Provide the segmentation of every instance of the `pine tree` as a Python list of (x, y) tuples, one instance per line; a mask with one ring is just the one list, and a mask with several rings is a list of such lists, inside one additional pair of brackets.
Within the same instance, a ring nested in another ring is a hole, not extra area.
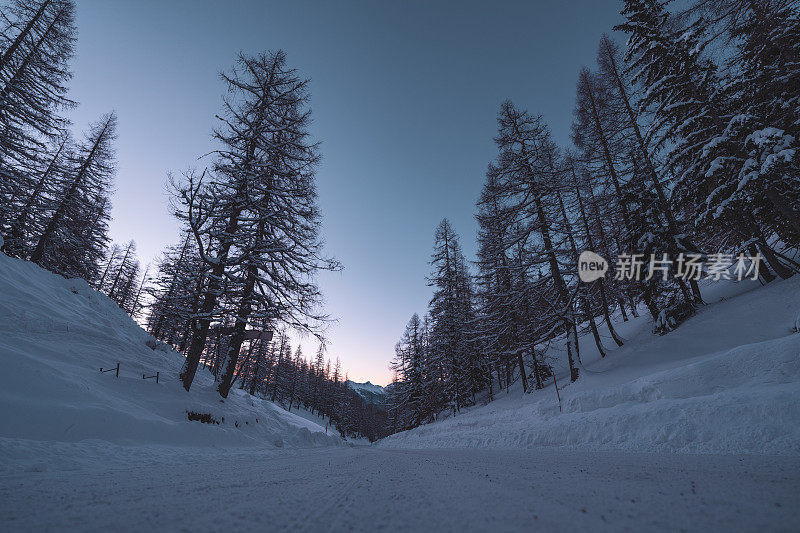
[(303, 372), (301, 368), (305, 363), (302, 351), (302, 347), (298, 344), (293, 360), (289, 358), (288, 363), (290, 367), (290, 372), (291, 376), (288, 391), (289, 400), (288, 409), (290, 412), (298, 393), (298, 389), (302, 387), (301, 378)]
[(426, 353), (423, 338), (423, 326), (419, 316), (415, 313), (408, 323), (401, 339), (395, 347), (395, 358), (390, 367), (397, 376), (389, 400), (389, 410), (392, 414), (393, 422), (397, 428), (408, 429), (418, 426), (428, 421), (432, 416), (428, 409), (429, 401), (425, 378)]
[[(703, 154), (705, 177), (713, 180), (717, 187), (705, 198), (706, 206), (702, 214), (726, 222), (739, 218), (742, 210), (753, 214), (753, 223), (763, 228), (764, 233), (776, 232), (787, 243), (800, 244), (800, 195), (798, 191), (798, 172), (800, 161), (796, 155), (800, 146), (800, 115), (797, 110), (800, 96), (796, 81), (800, 73), (800, 59), (797, 49), (800, 44), (800, 16), (795, 6), (782, 2), (727, 2), (735, 10), (735, 18), (729, 26), (729, 37), (736, 42), (735, 53), (728, 62), (725, 86), (730, 119), (722, 133), (705, 145)], [(722, 20), (733, 19), (734, 11), (722, 11)], [(778, 265), (778, 274), (786, 274)]]
[(441, 399), (432, 398), (437, 413), (440, 404), (450, 405), (454, 413), (472, 402), (473, 389), (470, 372), (475, 356), (472, 352), (472, 346), (469, 341), (469, 325), (472, 313), (471, 291), (467, 288), (469, 284), (469, 276), (457, 236), (448, 220), (444, 219), (436, 230), (434, 249), (431, 261), (432, 273), (428, 282), (435, 289), (429, 305), (431, 321), (430, 342), (431, 364), (440, 366), (443, 370), (443, 395)]
[[(721, 82), (718, 67), (703, 53), (710, 39), (706, 36), (711, 23), (703, 16), (682, 25), (659, 2), (638, 0), (627, 2), (623, 12), (629, 20), (618, 27), (631, 33), (627, 56), (637, 73), (634, 78), (643, 88), (642, 107), (652, 109), (653, 122), (649, 130), (657, 148), (670, 144), (666, 160), (667, 168), (677, 176), (673, 187), (672, 202), (680, 211), (693, 219), (695, 224), (707, 232), (725, 236), (718, 240), (734, 249), (754, 243), (772, 268), (784, 278), (790, 274), (767, 243), (768, 233), (757, 215), (757, 200), (750, 194), (736, 194), (748, 181), (747, 172), (735, 171), (736, 164), (751, 159), (744, 154), (754, 148), (737, 140), (750, 132), (739, 129), (747, 116), (731, 105), (731, 84), (724, 86)], [(680, 250), (679, 234), (673, 213), (666, 210), (668, 227)], [(658, 189), (660, 204), (663, 193)]]

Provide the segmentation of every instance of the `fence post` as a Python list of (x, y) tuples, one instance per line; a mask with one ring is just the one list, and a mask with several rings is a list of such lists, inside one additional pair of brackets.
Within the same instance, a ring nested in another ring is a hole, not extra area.
[(159, 373), (157, 370), (156, 377), (156, 382), (158, 385), (159, 379)]
[(550, 366), (550, 368), (552, 375), (554, 379), (554, 384), (557, 395), (559, 405), (559, 409), (562, 414), (563, 412), (561, 402), (560, 395), (557, 383), (555, 370), (554, 370), (552, 366)]
[(118, 378), (119, 376), (119, 371), (120, 363), (118, 362), (115, 367), (113, 367), (109, 369), (104, 370), (103, 367), (100, 367), (100, 373), (104, 373), (108, 372), (115, 371), (115, 377)]

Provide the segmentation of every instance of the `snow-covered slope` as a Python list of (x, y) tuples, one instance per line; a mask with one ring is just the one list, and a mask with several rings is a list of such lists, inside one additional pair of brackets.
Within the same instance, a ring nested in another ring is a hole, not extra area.
[(380, 445), (399, 447), (509, 447), (564, 446), (577, 448), (698, 453), (728, 453), (800, 455), (800, 335), (793, 326), (800, 307), (800, 276), (761, 287), (754, 283), (717, 283), (706, 286), (703, 296), (711, 303), (675, 331), (660, 337), (650, 333), (651, 322), (644, 316), (617, 326), (628, 342), (617, 350), (608, 337), (605, 343), (610, 355), (600, 360), (590, 335), (581, 338), (582, 365), (580, 380), (570, 385), (562, 350), (554, 364), (559, 378), (562, 412), (552, 382), (545, 389), (526, 395), (518, 388), (499, 394), (497, 400), (447, 419), (385, 438)]
[[(184, 358), (162, 344), (154, 350), (152, 338), (105, 296), (93, 290), (83, 280), (68, 280), (43, 270), (35, 265), (0, 255), (0, 395), (0, 411), (3, 415), (0, 431), (0, 450), (20, 447), (12, 440), (76, 442), (96, 439), (122, 445), (165, 445), (169, 446), (252, 445), (280, 448), (330, 445), (342, 443), (337, 436), (325, 433), (324, 428), (267, 401), (252, 397), (235, 388), (224, 402), (215, 391), (212, 377), (203, 369), (199, 370), (191, 392), (184, 391), (177, 377)], [(187, 411), (211, 415), (220, 424), (208, 424), (187, 420)], [(100, 373), (99, 368), (114, 368), (119, 363), (119, 379), (114, 372)], [(141, 378), (159, 373), (159, 383)]]
[(347, 383), (348, 387), (352, 389), (368, 403), (379, 405), (384, 405), (386, 398), (386, 391), (384, 387), (377, 385), (375, 385), (368, 381), (364, 383), (359, 383), (348, 380)]

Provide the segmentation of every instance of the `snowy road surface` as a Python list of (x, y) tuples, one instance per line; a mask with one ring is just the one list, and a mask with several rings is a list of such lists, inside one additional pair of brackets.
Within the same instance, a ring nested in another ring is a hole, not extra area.
[(0, 473), (0, 528), (4, 531), (77, 530), (296, 531), (366, 531), (389, 530), (434, 531), (600, 531), (605, 530), (800, 531), (800, 459), (795, 457), (663, 455), (552, 450), (403, 450), (363, 447), (275, 453), (220, 449), (194, 456), (182, 451), (155, 461), (130, 459), (137, 466), (126, 466), (124, 458), (109, 467), (105, 460), (64, 471), (55, 464), (42, 464), (27, 471), (9, 470)]

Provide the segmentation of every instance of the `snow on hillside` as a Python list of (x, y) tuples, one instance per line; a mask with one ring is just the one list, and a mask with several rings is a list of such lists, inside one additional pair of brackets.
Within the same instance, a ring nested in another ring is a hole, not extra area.
[[(215, 390), (212, 375), (200, 368), (190, 393), (185, 392), (177, 378), (183, 357), (162, 344), (153, 350), (146, 344), (153, 339), (107, 297), (93, 290), (83, 280), (68, 280), (28, 263), (0, 255), (0, 365), (0, 410), (4, 415), (0, 427), (0, 463), (11, 460), (15, 454), (48, 444), (63, 447), (62, 443), (89, 443), (101, 441), (118, 445), (205, 446), (228, 445), (254, 445), (274, 449), (342, 444), (340, 437), (325, 433), (324, 428), (267, 401), (252, 397), (237, 389), (223, 402)], [(210, 415), (220, 424), (208, 424), (187, 420), (187, 410)], [(98, 369), (114, 367), (120, 363), (119, 379), (114, 372), (100, 373)], [(159, 371), (159, 384), (152, 379), (143, 380), (142, 375), (153, 376)]]
[(359, 383), (348, 380), (347, 385), (366, 401), (369, 403), (377, 404), (381, 404), (385, 401), (386, 395), (386, 391), (384, 387), (377, 385), (375, 385), (368, 381), (364, 383)]
[(651, 321), (645, 316), (617, 325), (628, 342), (616, 351), (609, 337), (605, 343), (610, 355), (601, 360), (589, 334), (581, 339), (582, 366), (580, 380), (570, 385), (563, 350), (554, 364), (559, 378), (562, 412), (552, 382), (544, 389), (525, 396), (519, 387), (497, 395), (497, 400), (453, 417), (385, 438), (380, 445), (409, 448), (450, 447), (489, 447), (506, 448), (556, 446), (602, 450), (655, 451), (695, 453), (800, 455), (800, 336), (793, 324), (800, 308), (800, 275), (788, 280), (772, 283), (762, 288), (755, 283), (717, 283), (706, 286), (704, 296), (709, 305), (675, 331), (661, 337), (651, 334)]

